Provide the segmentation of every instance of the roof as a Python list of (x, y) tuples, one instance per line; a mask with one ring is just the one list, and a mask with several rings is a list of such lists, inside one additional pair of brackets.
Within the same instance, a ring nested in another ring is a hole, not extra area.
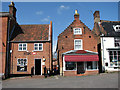
[(120, 21), (102, 21), (102, 23), (101, 24), (104, 29), (107, 33), (105, 36), (120, 36), (120, 32), (115, 32), (114, 28), (112, 27), (115, 25), (120, 25)]
[(15, 27), (14, 31), (12, 35), (11, 41), (15, 42), (16, 41), (46, 41), (47, 40), (48, 42), (49, 38), (49, 24), (35, 25), (18, 25), (18, 23)]
[(94, 52), (86, 50), (72, 50), (68, 51), (62, 54), (67, 55), (95, 55), (99, 53), (95, 52)]

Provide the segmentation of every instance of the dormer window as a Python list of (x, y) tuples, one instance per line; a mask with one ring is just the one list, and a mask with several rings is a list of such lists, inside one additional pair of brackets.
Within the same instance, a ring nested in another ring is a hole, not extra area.
[(82, 33), (82, 29), (80, 28), (73, 28), (74, 34), (75, 35), (81, 35)]
[(116, 32), (120, 32), (120, 25), (113, 25), (113, 27)]

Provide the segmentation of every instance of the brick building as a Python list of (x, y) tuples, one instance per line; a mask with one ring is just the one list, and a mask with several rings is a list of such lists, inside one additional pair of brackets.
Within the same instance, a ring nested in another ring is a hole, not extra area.
[[(2, 40), (2, 61), (2, 73), (7, 74), (6, 78), (9, 75), (27, 75), (31, 74), (36, 75), (43, 75), (44, 73), (44, 69), (45, 65), (46, 67), (49, 73), (50, 72), (52, 68), (52, 21), (48, 24), (29, 25), (19, 25), (16, 20), (16, 9), (13, 2), (10, 3), (9, 8), (10, 11), (5, 13), (3, 12), (2, 11), (0, 19), (2, 19)], [(13, 18), (13, 20), (9, 18), (9, 17)]]
[(57, 47), (58, 62), (60, 74), (66, 76), (86, 75), (91, 74), (97, 74), (98, 72), (98, 63), (99, 59), (98, 54), (98, 48), (97, 46), (100, 41), (99, 42), (99, 37), (93, 32), (80, 20), (79, 19), (79, 13), (78, 15), (77, 10), (75, 10), (74, 19), (74, 20), (60, 35), (59, 33)]
[(9, 12), (0, 12), (0, 47), (1, 45), (0, 50), (0, 59), (2, 63), (0, 63), (0, 74), (2, 74), (3, 78), (8, 77), (9, 71), (9, 66), (10, 68), (9, 63), (9, 49), (10, 47), (9, 44), (10, 46), (9, 41), (9, 37), (11, 36), (12, 30), (14, 26), (14, 24), (18, 23), (16, 21), (16, 7), (15, 9), (14, 4), (12, 1), (11, 4), (9, 6)]

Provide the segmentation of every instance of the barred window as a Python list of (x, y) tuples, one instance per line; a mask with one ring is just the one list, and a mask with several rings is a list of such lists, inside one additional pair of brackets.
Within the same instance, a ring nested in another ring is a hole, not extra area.
[(26, 59), (20, 58), (22, 59), (17, 59), (17, 71), (27, 71), (27, 59)]

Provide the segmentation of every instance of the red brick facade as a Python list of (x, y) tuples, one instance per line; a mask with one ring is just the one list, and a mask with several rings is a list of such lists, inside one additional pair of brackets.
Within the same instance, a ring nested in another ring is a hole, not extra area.
[[(11, 2), (11, 3), (9, 6), (9, 12), (4, 12), (0, 13), (0, 21), (2, 21), (2, 23), (0, 27), (0, 35), (2, 35), (0, 38), (0, 43), (2, 47), (0, 47), (0, 56), (3, 58), (1, 59), (2, 64), (0, 64), (0, 66), (2, 69), (0, 68), (0, 73), (5, 75), (3, 77), (5, 78), (12, 74), (31, 74), (32, 71), (35, 71), (35, 59), (40, 59), (41, 61), (41, 65), (40, 63), (41, 69), (41, 73), (43, 76), (44, 72), (44, 67), (46, 66), (47, 69), (51, 71), (52, 69), (52, 22), (51, 20), (50, 24), (40, 25), (19, 25), (16, 21), (16, 9), (13, 2)], [(17, 59), (19, 58), (26, 58), (27, 60), (27, 71), (22, 71), (18, 72), (17, 69)], [(41, 51), (34, 51), (34, 43), (42, 43), (43, 47), (43, 50)], [(27, 43), (27, 50), (25, 51), (19, 51), (18, 48), (19, 43)]]
[[(95, 52), (97, 52), (98, 37), (83, 23), (82, 23), (80, 19), (79, 21), (79, 14), (75, 15), (74, 16), (75, 20), (58, 36), (58, 43), (57, 47), (58, 57), (58, 62), (60, 66), (60, 74), (62, 74), (62, 70), (63, 66), (62, 57), (63, 59), (62, 53), (64, 53), (71, 50), (74, 50), (74, 40), (77, 39), (82, 39), (82, 44), (83, 42), (82, 47), (83, 45), (83, 50), (87, 50)], [(74, 35), (73, 30), (73, 28), (81, 28), (82, 30), (82, 35)], [(65, 74), (66, 76), (66, 71)]]

